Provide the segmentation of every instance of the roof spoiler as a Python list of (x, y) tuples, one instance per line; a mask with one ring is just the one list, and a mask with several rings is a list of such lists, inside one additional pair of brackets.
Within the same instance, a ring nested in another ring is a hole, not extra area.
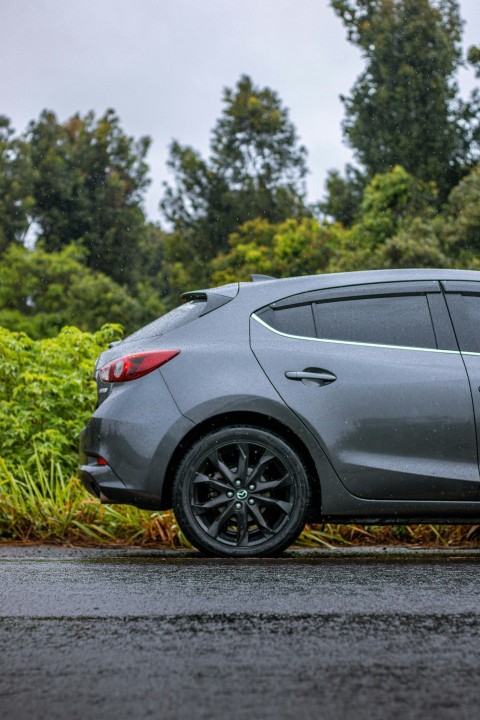
[(235, 297), (238, 292), (238, 283), (211, 289), (190, 291), (182, 293), (181, 297), (182, 303), (189, 302), (205, 302), (205, 307), (198, 317), (201, 317), (231, 301)]

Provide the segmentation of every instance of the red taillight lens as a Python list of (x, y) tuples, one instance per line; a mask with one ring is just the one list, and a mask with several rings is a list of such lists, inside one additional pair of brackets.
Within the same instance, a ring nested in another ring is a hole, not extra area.
[(133, 380), (145, 375), (161, 366), (179, 354), (180, 350), (169, 350), (167, 351), (156, 351), (123, 356), (106, 364), (99, 369), (99, 377), (104, 382), (123, 382)]

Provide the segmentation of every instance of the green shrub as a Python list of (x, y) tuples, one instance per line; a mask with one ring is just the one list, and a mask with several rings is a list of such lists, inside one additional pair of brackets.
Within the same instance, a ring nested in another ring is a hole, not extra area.
[(28, 470), (35, 466), (35, 449), (43, 462), (53, 458), (58, 459), (64, 472), (72, 473), (78, 462), (78, 435), (94, 410), (96, 393), (93, 377), (94, 362), (99, 353), (107, 347), (109, 342), (121, 336), (121, 328), (117, 325), (107, 325), (94, 334), (83, 332), (73, 327), (66, 327), (54, 338), (35, 340), (20, 332), (13, 332), (0, 327), (0, 455), (12, 470), (23, 464)]

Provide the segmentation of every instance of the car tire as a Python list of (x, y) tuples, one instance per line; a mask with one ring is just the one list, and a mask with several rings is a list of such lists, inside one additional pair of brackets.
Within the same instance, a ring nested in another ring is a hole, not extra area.
[(280, 553), (296, 539), (304, 526), (311, 499), (311, 488), (307, 470), (297, 452), (279, 435), (254, 426), (231, 426), (210, 432), (197, 440), (184, 456), (178, 467), (172, 488), (173, 506), (178, 524), (189, 541), (204, 554), (227, 557), (260, 557)]

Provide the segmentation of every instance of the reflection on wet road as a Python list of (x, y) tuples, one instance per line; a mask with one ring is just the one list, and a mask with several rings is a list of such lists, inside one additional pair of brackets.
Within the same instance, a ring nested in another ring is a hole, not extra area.
[(135, 556), (95, 555), (95, 551), (40, 557), (3, 551), (0, 557), (0, 711), (3, 718), (82, 718), (99, 714), (104, 718), (154, 717), (183, 720), (189, 718), (409, 718), (472, 718), (479, 714), (478, 668), (480, 663), (479, 556), (421, 560), (331, 558), (298, 556), (264, 561), (220, 561), (186, 557), (178, 559), (147, 554)]

